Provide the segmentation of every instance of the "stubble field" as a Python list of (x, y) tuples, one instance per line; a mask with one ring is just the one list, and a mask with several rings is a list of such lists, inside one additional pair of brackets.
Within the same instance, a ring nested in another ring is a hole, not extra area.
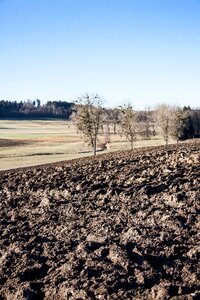
[[(91, 148), (83, 141), (81, 134), (77, 133), (77, 129), (72, 122), (64, 121), (6, 121), (0, 120), (0, 170), (36, 165), (60, 161), (77, 158), (85, 156), (91, 156), (92, 154)], [(111, 147), (109, 151), (124, 150), (131, 148), (129, 144), (124, 138), (117, 134), (117, 135), (112, 134), (112, 128), (111, 130), (111, 144), (110, 142)], [(150, 140), (143, 140), (139, 139), (134, 143), (134, 147), (150, 146), (157, 145), (161, 145), (165, 142), (160, 137), (156, 136)], [(105, 141), (105, 135), (101, 135), (99, 139), (99, 150), (101, 145), (101, 143)]]

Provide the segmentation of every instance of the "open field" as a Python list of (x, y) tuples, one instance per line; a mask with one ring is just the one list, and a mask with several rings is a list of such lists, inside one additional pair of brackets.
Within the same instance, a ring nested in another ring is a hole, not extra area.
[(200, 221), (198, 213), (200, 208), (200, 142), (185, 144), (134, 150), (100, 155), (95, 158), (86, 158), (43, 166), (17, 170), (0, 171), (0, 233), (1, 237), (0, 254), (0, 300), (23, 300), (27, 299), (52, 300), (115, 300), (123, 299), (150, 300), (184, 300), (199, 299), (200, 294), (199, 265), (199, 254), (200, 246), (199, 239)]
[[(22, 167), (62, 161), (92, 155), (91, 149), (84, 142), (80, 134), (77, 134), (77, 130), (72, 122), (64, 121), (4, 121), (0, 120), (0, 170)], [(130, 148), (129, 143), (124, 138), (117, 135), (111, 134), (111, 148), (109, 151), (125, 150)], [(153, 146), (165, 144), (164, 142), (160, 137), (156, 136), (150, 140), (137, 140), (133, 147)], [(99, 143), (104, 142), (106, 136), (102, 135), (100, 138)]]

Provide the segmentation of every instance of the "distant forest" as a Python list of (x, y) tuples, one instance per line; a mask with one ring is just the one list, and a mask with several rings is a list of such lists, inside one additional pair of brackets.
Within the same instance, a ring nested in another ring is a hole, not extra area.
[(0, 100), (0, 119), (68, 119), (72, 112), (73, 106), (74, 108), (74, 103), (70, 102), (62, 101), (49, 101), (48, 100), (46, 104), (41, 104), (41, 102), (39, 99), (32, 101), (30, 100), (17, 102), (17, 101)]

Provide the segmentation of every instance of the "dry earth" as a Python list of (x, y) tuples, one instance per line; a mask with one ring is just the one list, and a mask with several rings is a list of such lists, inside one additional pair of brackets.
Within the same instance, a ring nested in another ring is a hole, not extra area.
[(30, 144), (30, 141), (21, 140), (7, 139), (0, 139), (0, 148), (3, 147), (12, 147), (25, 145)]
[(182, 300), (189, 299), (200, 299), (198, 271), (200, 221), (198, 217), (199, 209), (200, 142), (174, 146), (143, 149), (99, 156), (95, 159), (87, 158), (25, 169), (0, 172), (0, 233), (1, 237), (0, 258), (0, 299), (12, 300), (21, 299), (61, 299), (155, 299), (159, 300), (166, 299)]

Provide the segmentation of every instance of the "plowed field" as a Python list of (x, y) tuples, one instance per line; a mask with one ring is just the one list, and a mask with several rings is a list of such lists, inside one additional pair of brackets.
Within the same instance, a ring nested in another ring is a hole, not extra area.
[(99, 156), (95, 159), (87, 158), (31, 168), (6, 171), (0, 173), (0, 234), (1, 238), (0, 255), (0, 299), (12, 300), (23, 299), (52, 300), (77, 299), (155, 299), (159, 300), (168, 299), (199, 299), (200, 293), (198, 273), (200, 245), (199, 241), (200, 221), (198, 214), (200, 207), (200, 142), (176, 146), (149, 148)]

